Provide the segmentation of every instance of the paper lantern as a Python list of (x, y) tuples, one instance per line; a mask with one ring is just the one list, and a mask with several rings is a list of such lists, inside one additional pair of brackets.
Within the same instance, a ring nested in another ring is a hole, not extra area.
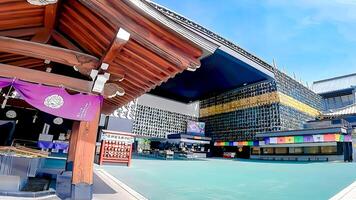
[(341, 135), (340, 133), (340, 137), (339, 142), (344, 142), (345, 140), (344, 139), (344, 135)]
[(324, 142), (324, 135), (313, 135), (313, 138), (314, 142)]
[(313, 136), (309, 135), (305, 136), (303, 136), (303, 142), (308, 143), (310, 143), (314, 142)]
[(285, 137), (277, 137), (277, 142), (278, 144), (282, 144), (286, 143)]
[(287, 136), (289, 137), (285, 137), (285, 143), (291, 144), (294, 143), (294, 137), (292, 136)]
[(335, 139), (335, 134), (325, 134), (324, 137), (324, 141), (327, 142), (334, 142), (336, 138)]
[(248, 141), (247, 144), (247, 146), (253, 146), (253, 141)]
[(270, 139), (271, 138), (268, 137), (264, 138), (264, 144), (268, 145), (269, 143), (270, 145)]
[(233, 142), (233, 146), (238, 146), (238, 142)]
[(241, 142), (238, 142), (238, 146), (244, 146), (244, 145), (243, 141), (239, 141)]
[(259, 141), (259, 146), (262, 146), (266, 144), (264, 139), (263, 141)]
[(272, 144), (277, 144), (277, 137), (272, 137), (268, 138), (270, 139), (269, 143)]
[(304, 139), (303, 141), (303, 136), (294, 136), (294, 143), (303, 143)]
[(352, 136), (350, 135), (345, 135), (344, 137), (344, 141), (347, 142), (351, 142), (352, 140)]

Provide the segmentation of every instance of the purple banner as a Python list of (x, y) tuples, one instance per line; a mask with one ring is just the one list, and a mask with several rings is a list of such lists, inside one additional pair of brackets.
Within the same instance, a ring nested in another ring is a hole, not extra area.
[(38, 147), (42, 149), (51, 149), (53, 146), (53, 142), (49, 141), (38, 141)]
[(11, 85), (12, 81), (9, 79), (0, 78), (0, 88), (3, 88), (8, 86)]
[(20, 94), (21, 98), (34, 107), (42, 111), (50, 114), (68, 119), (82, 121), (89, 121), (93, 120), (96, 114), (100, 108), (102, 101), (102, 96), (90, 95), (78, 94), (72, 95), (67, 92), (64, 88), (53, 87), (30, 83), (19, 80), (0, 78), (0, 88), (12, 85), (19, 94)]
[(63, 142), (55, 141), (54, 144), (54, 148), (58, 150), (64, 150), (68, 149), (69, 145), (69, 143), (67, 142)]

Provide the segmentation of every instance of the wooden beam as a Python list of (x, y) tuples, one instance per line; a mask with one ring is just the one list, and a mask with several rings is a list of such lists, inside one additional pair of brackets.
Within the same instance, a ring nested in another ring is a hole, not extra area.
[(57, 43), (66, 48), (74, 51), (81, 52), (83, 51), (79, 48), (69, 40), (63, 35), (57, 31), (54, 30), (52, 33), (52, 37)]
[(112, 42), (106, 53), (103, 57), (102, 62), (107, 63), (112, 63), (115, 58), (116, 57), (117, 57), (119, 52), (121, 51), (124, 46), (128, 41), (130, 37), (130, 34), (125, 30), (121, 28), (120, 28), (116, 36)]
[(30, 36), (34, 35), (44, 29), (41, 27), (37, 27), (35, 28), (24, 28), (8, 30), (0, 31), (0, 36), (11, 37), (16, 37), (14, 38), (21, 37)]
[(58, 2), (54, 4), (50, 4), (46, 6), (45, 5), (44, 20), (44, 27), (41, 31), (37, 32), (35, 36), (30, 41), (42, 43), (47, 43), (49, 40), (53, 31), (55, 25), (57, 13), (57, 10), (59, 2)]
[[(130, 35), (127, 31), (121, 28), (120, 28), (116, 36), (111, 43), (110, 47), (109, 47), (99, 63), (100, 63), (100, 65), (104, 63), (109, 64), (109, 71), (113, 70), (111, 69), (113, 68), (117, 68), (114, 63), (115, 58), (117, 57), (119, 53), (127, 43), (129, 41)], [(113, 78), (110, 77), (111, 80), (117, 80), (119, 77), (119, 80), (122, 80), (125, 76), (125, 71), (123, 70), (116, 70), (115, 76), (113, 76)], [(111, 67), (110, 66), (110, 65), (115, 65)]]
[[(81, 199), (91, 199), (91, 192), (93, 181), (93, 172), (94, 158), (96, 143), (99, 122), (100, 114), (100, 110), (97, 110), (96, 116), (94, 120), (89, 122), (81, 121), (75, 121), (74, 123), (71, 137), (75, 137), (75, 144), (73, 144), (71, 139), (71, 146), (74, 145), (73, 168), (72, 185), (72, 199), (79, 199), (76, 195), (81, 196), (85, 195), (87, 197)], [(85, 194), (79, 193), (81, 192), (83, 193), (83, 189)]]
[[(25, 101), (21, 99), (17, 99), (9, 98), (7, 102), (6, 106), (12, 107), (23, 108), (27, 109), (31, 109), (35, 110), (37, 108), (35, 108), (31, 105), (29, 104)], [(3, 102), (5, 98), (4, 97), (0, 97), (0, 102)]]
[(21, 80), (36, 83), (38, 83), (51, 86), (60, 87), (62, 86), (71, 90), (72, 90), (84, 93), (91, 93), (92, 87), (92, 82), (61, 75), (50, 73), (40, 71), (31, 69), (23, 68), (5, 64), (0, 64), (0, 77), (13, 78), (17, 78)]
[(81, 73), (85, 75), (89, 75), (92, 69), (96, 69), (98, 65), (99, 59), (93, 56), (79, 52), (49, 45), (43, 44), (22, 40), (16, 39), (0, 36), (0, 51), (10, 53), (28, 56), (41, 59), (48, 60), (70, 66), (75, 66)]
[[(156, 30), (149, 29), (156, 26), (151, 22), (147, 22), (147, 19), (138, 14), (132, 9), (129, 10), (124, 0), (112, 2), (107, 0), (93, 0), (89, 1), (85, 0), (77, 0), (88, 8), (95, 12), (109, 23), (115, 27), (121, 27), (130, 32), (132, 39), (154, 52), (161, 57), (176, 65), (182, 70), (187, 68), (190, 66), (200, 66), (200, 62), (198, 58), (203, 52), (192, 45), (190, 45), (183, 39), (176, 39), (180, 37), (175, 36), (161, 28), (159, 30), (162, 32), (159, 34), (165, 37), (161, 37), (155, 34)], [(145, 22), (150, 24), (140, 24), (137, 22)], [(119, 10), (117, 9), (125, 9), (125, 12)], [(193, 54), (187, 53), (188, 52), (193, 52)], [(169, 38), (168, 40), (164, 38)]]

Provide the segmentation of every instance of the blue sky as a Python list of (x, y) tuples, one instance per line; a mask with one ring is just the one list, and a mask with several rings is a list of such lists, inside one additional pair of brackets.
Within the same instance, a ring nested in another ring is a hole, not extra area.
[(350, 73), (356, 73), (356, 0), (154, 0), (158, 3), (196, 22), (230, 40), (271, 64), (274, 58), (279, 68), (291, 75), (295, 74), (297, 79), (310, 84), (314, 81)]

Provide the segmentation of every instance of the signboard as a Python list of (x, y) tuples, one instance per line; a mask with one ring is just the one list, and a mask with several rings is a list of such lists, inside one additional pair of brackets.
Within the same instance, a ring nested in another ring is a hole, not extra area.
[(134, 141), (134, 137), (130, 136), (114, 134), (106, 133), (102, 133), (101, 139), (107, 141), (114, 141), (123, 142), (129, 144), (133, 143)]
[(134, 136), (123, 133), (118, 132), (112, 133), (104, 131), (101, 136), (102, 141), (101, 142), (101, 147), (99, 159), (99, 164), (101, 165), (106, 162), (109, 163), (126, 163), (128, 167), (130, 164), (132, 153), (132, 143), (134, 143)]

